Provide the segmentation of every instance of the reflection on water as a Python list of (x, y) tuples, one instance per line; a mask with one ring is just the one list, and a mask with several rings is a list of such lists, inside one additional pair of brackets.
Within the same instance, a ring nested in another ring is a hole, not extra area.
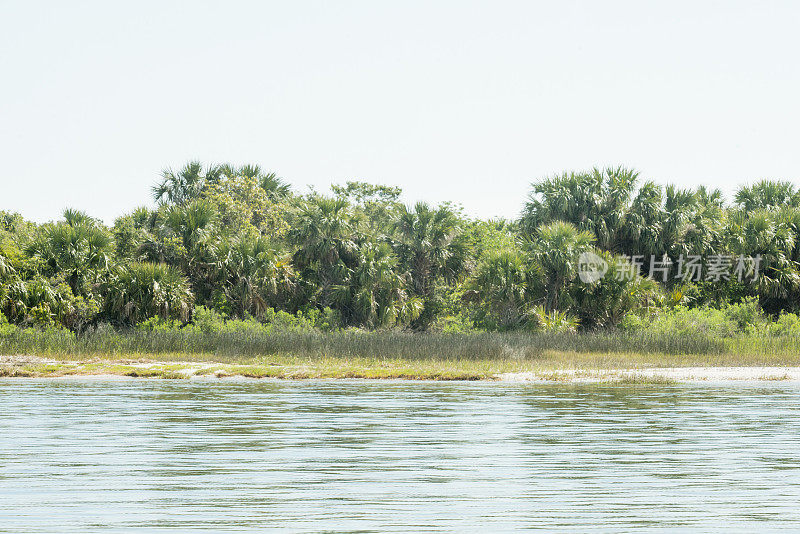
[(331, 381), (305, 382), (240, 381), (230, 382), (64, 380), (60, 381), (4, 380), (0, 382), (0, 532), (181, 531), (255, 531), (273, 527), (296, 531), (509, 530), (532, 528), (602, 531), (676, 529), (747, 531), (800, 530), (800, 388), (793, 385), (597, 386)]

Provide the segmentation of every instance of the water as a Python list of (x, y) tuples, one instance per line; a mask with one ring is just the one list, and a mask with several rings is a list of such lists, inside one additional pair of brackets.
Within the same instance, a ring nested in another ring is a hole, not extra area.
[(285, 530), (302, 532), (337, 531), (504, 531), (536, 528), (571, 531), (689, 530), (743, 532), (800, 529), (800, 387), (789, 384), (638, 386), (507, 385), (495, 383), (325, 382), (116, 380), (40, 380), (0, 379), (0, 532), (194, 532)]

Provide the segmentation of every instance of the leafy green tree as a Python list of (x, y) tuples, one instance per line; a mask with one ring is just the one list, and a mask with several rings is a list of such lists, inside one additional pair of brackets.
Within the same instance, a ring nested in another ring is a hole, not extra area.
[(392, 233), (393, 224), (403, 207), (399, 200), (402, 190), (398, 187), (375, 184), (357, 181), (348, 181), (344, 186), (335, 184), (330, 187), (337, 198), (343, 199), (355, 207), (356, 211), (361, 213), (371, 234), (374, 238), (381, 239)]
[(207, 186), (204, 190), (201, 197), (213, 205), (218, 214), (219, 227), (222, 232), (231, 235), (267, 235), (271, 237), (282, 237), (288, 229), (286, 218), (286, 204), (277, 200), (279, 197), (266, 191), (260, 184), (257, 177), (238, 175), (232, 175), (223, 178)]
[(291, 195), (291, 187), (282, 178), (278, 177), (276, 173), (263, 171), (258, 165), (253, 165), (249, 164), (238, 167), (228, 164), (220, 166), (221, 175), (229, 179), (234, 178), (244, 178), (254, 180), (267, 195), (269, 199), (275, 202), (285, 199)]
[(0, 210), (0, 235), (6, 237), (10, 236), (25, 237), (29, 236), (35, 228), (34, 224), (27, 221), (18, 213), (13, 213)]
[(285, 198), (291, 194), (291, 189), (289, 185), (275, 174), (265, 172), (257, 165), (247, 165), (237, 166), (229, 164), (204, 166), (199, 161), (191, 161), (178, 171), (167, 169), (163, 171), (161, 181), (153, 187), (152, 191), (154, 200), (160, 204), (169, 204), (182, 205), (197, 199), (209, 188), (226, 180), (237, 178), (244, 178), (253, 180), (271, 200), (276, 201)]
[(484, 258), (502, 251), (516, 250), (519, 231), (517, 225), (513, 222), (502, 219), (491, 219), (489, 220), (471, 220), (466, 222), (464, 230), (464, 237), (466, 244), (467, 262), (473, 264), (469, 268), (479, 265)]

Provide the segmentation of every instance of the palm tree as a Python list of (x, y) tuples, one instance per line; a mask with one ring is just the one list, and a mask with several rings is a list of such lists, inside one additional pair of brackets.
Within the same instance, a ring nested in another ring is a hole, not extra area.
[(675, 259), (688, 254), (705, 254), (720, 243), (722, 215), (723, 211), (721, 193), (700, 188), (694, 191), (668, 186), (664, 189), (652, 182), (645, 182), (636, 190), (638, 174), (634, 171), (619, 167), (580, 173), (567, 173), (535, 183), (523, 213), (521, 225), (526, 234), (534, 236), (539, 226), (558, 220), (571, 223), (579, 229), (591, 232), (596, 237), (595, 245), (601, 250), (646, 258), (667, 256)]
[(293, 257), (293, 263), (300, 272), (304, 280), (311, 283), (312, 298), (323, 308), (333, 304), (332, 291), (334, 286), (343, 284), (349, 277), (350, 268), (355, 264), (357, 249), (355, 229), (352, 225), (349, 204), (341, 199), (333, 199), (315, 195), (303, 202), (294, 216), (293, 226), (288, 235), (289, 241), (298, 247)]
[(334, 299), (346, 323), (373, 328), (395, 324), (416, 319), (422, 311), (422, 302), (415, 298), (410, 298), (406, 290), (408, 279), (397, 272), (397, 260), (389, 246), (385, 244), (368, 242), (359, 247), (357, 261), (346, 284), (334, 286)]
[(619, 249), (620, 236), (638, 179), (638, 173), (632, 170), (619, 167), (602, 169), (595, 168), (591, 171), (578, 173), (572, 172), (547, 178), (532, 185), (532, 190), (523, 211), (521, 226), (528, 235), (534, 235), (540, 226), (556, 221), (570, 222), (580, 230), (592, 232), (597, 237), (597, 246), (602, 249), (611, 251)]
[(790, 229), (793, 237), (794, 246), (789, 254), (790, 259), (796, 263), (800, 263), (800, 208), (791, 206), (787, 206), (778, 210), (776, 214), (776, 220), (783, 226)]
[(269, 198), (273, 201), (279, 200), (288, 197), (291, 193), (291, 186), (273, 172), (264, 172), (259, 165), (248, 164), (238, 167), (228, 164), (220, 166), (220, 174), (228, 179), (236, 177), (252, 178), (256, 180), (261, 188), (266, 192)]
[(589, 328), (600, 327), (607, 328), (616, 326), (629, 313), (641, 310), (657, 309), (663, 301), (663, 290), (656, 281), (636, 274), (627, 258), (602, 251), (597, 251), (609, 267), (607, 273), (594, 284), (573, 284), (571, 292), (572, 308), (583, 326)]
[(514, 250), (506, 250), (491, 253), (484, 259), (478, 267), (472, 285), (473, 289), (478, 295), (481, 301), (485, 316), (490, 317), (495, 324), (503, 329), (513, 328), (525, 323), (528, 317), (528, 308), (536, 293), (536, 280), (528, 263), (521, 253)]
[(138, 207), (130, 214), (117, 218), (114, 223), (113, 230), (117, 260), (137, 260), (142, 253), (144, 244), (154, 239), (151, 233), (155, 228), (157, 217), (155, 213), (144, 207)]
[(14, 323), (26, 325), (54, 326), (61, 322), (65, 327), (80, 326), (71, 324), (68, 316), (75, 311), (72, 303), (76, 301), (84, 302), (83, 298), (74, 296), (68, 286), (62, 283), (57, 286), (57, 281), (49, 280), (40, 275), (36, 275), (29, 279), (22, 279), (18, 275), (14, 275), (0, 283), (0, 314), (4, 315)]
[(154, 200), (160, 204), (170, 204), (181, 205), (199, 198), (206, 184), (218, 180), (222, 173), (222, 166), (212, 165), (204, 169), (202, 164), (198, 161), (193, 161), (186, 164), (183, 168), (176, 172), (171, 169), (165, 169), (162, 173), (162, 179), (152, 190)]
[(745, 211), (750, 212), (760, 210), (769, 210), (778, 209), (787, 206), (797, 207), (800, 206), (800, 192), (791, 182), (783, 181), (762, 180), (750, 186), (743, 186), (736, 192), (735, 199), (736, 204)]
[(85, 214), (68, 209), (64, 213), (66, 222), (42, 225), (33, 240), (26, 248), (26, 253), (42, 263), (45, 274), (52, 276), (64, 274), (67, 282), (75, 295), (86, 295), (89, 290), (88, 285), (98, 282), (100, 277), (108, 270), (111, 264), (113, 243), (110, 233)]
[(217, 212), (213, 204), (203, 198), (180, 205), (174, 205), (162, 208), (161, 227), (154, 238), (146, 242), (142, 248), (143, 255), (150, 260), (166, 260), (169, 264), (179, 267), (189, 278), (193, 292), (200, 301), (204, 303), (213, 291), (213, 278), (216, 268), (214, 261), (216, 257), (215, 248), (218, 242), (216, 231)]
[(623, 253), (630, 256), (639, 255), (645, 256), (658, 255), (662, 249), (661, 242), (661, 221), (663, 216), (662, 205), (662, 188), (649, 180), (641, 186), (631, 203), (625, 218), (625, 224), (621, 231), (620, 246), (618, 251), (609, 251)]
[(690, 224), (697, 209), (697, 196), (693, 190), (679, 189), (671, 184), (665, 188), (664, 202), (659, 230), (659, 246), (656, 255), (661, 256), (666, 255), (672, 258), (676, 258), (690, 253), (687, 235), (691, 228)]
[(196, 200), (182, 206), (172, 206), (167, 209), (163, 222), (165, 227), (170, 229), (181, 241), (187, 251), (191, 252), (206, 243), (210, 234), (213, 229), (217, 214), (213, 205), (205, 200)]
[(593, 250), (594, 235), (590, 231), (579, 230), (571, 223), (558, 221), (546, 225), (539, 228), (535, 237), (529, 238), (526, 243), (532, 259), (540, 266), (543, 277), (546, 297), (545, 304), (545, 311), (549, 313), (560, 309), (562, 293), (570, 282), (578, 276), (579, 270), (578, 260), (581, 253)]
[(241, 236), (230, 242), (223, 242), (217, 249), (217, 262), (219, 267), (218, 284), (231, 304), (235, 316), (243, 318), (247, 313), (261, 320), (269, 308), (287, 307), (293, 298), (296, 286), (295, 276), (289, 261), (264, 237)]
[(0, 278), (10, 274), (14, 272), (14, 270), (11, 264), (3, 254), (0, 250)]
[(730, 212), (726, 230), (728, 245), (731, 252), (750, 258), (760, 257), (759, 270), (756, 287), (762, 306), (771, 311), (790, 309), (797, 303), (797, 292), (800, 287), (800, 273), (796, 262), (791, 259), (797, 247), (796, 235), (786, 218), (779, 213), (762, 210), (750, 213), (742, 211)]
[(401, 208), (395, 224), (396, 241), (395, 246), (401, 264), (411, 277), (413, 294), (423, 299), (425, 306), (425, 310), (415, 324), (415, 328), (426, 329), (436, 316), (438, 306), (436, 302), (436, 284), (441, 281), (453, 283), (464, 273), (467, 253), (461, 221), (449, 206), (444, 205), (434, 209), (424, 203), (418, 203), (412, 208), (405, 206)]
[(179, 270), (165, 264), (143, 263), (133, 263), (116, 270), (106, 286), (107, 296), (105, 306), (106, 313), (116, 322), (128, 324), (135, 324), (152, 317), (188, 321), (191, 315), (194, 298), (191, 291), (189, 282)]
[(725, 218), (725, 210), (722, 192), (718, 189), (710, 190), (703, 186), (699, 186), (695, 192), (695, 199), (694, 210), (690, 217), (689, 224), (685, 236), (689, 253), (696, 255), (707, 255), (715, 251), (722, 250), (722, 235)]

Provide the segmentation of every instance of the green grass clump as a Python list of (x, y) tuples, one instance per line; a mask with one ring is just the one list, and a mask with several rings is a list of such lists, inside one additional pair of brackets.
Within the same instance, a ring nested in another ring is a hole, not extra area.
[(675, 380), (668, 377), (656, 375), (632, 374), (627, 374), (614, 381), (615, 383), (635, 385), (644, 384), (672, 385), (679, 383)]
[(727, 349), (726, 340), (708, 334), (686, 335), (671, 335), (667, 333), (633, 332), (593, 332), (580, 334), (552, 332), (533, 333), (521, 332), (485, 332), (465, 334), (430, 333), (422, 334), (394, 331), (346, 331), (326, 333), (314, 331), (272, 332), (205, 332), (195, 329), (176, 329), (157, 331), (102, 329), (81, 335), (61, 330), (19, 329), (0, 339), (0, 354), (24, 354), (78, 356), (129, 354), (155, 354), (176, 353), (212, 355), (216, 357), (252, 357), (274, 354), (287, 354), (312, 357), (362, 357), (424, 359), (446, 357), (462, 359), (535, 358), (547, 351), (580, 352), (623, 352), (674, 354), (724, 354)]

